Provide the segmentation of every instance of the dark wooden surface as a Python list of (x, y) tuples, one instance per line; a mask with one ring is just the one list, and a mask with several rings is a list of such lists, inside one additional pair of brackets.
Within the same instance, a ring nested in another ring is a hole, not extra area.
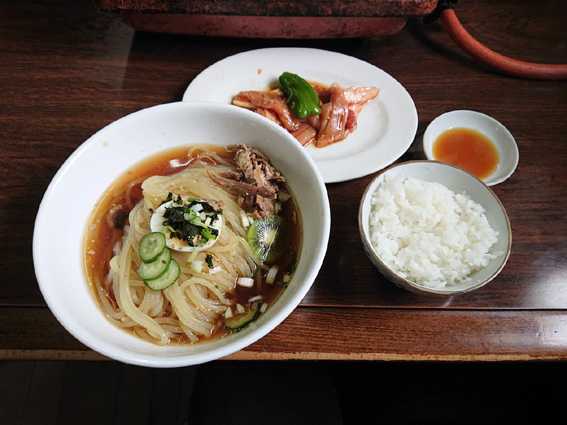
[[(0, 82), (2, 89), (0, 104), (0, 251), (2, 258), (0, 265), (0, 350), (6, 356), (46, 356), (91, 355), (59, 326), (45, 307), (34, 276), (31, 249), (33, 222), (43, 191), (62, 162), (78, 145), (98, 129), (128, 113), (151, 105), (179, 100), (188, 83), (207, 66), (231, 54), (255, 48), (286, 45), (316, 47), (343, 52), (376, 64), (399, 80), (413, 96), (419, 115), (419, 129), (414, 145), (402, 159), (422, 158), (421, 135), (429, 121), (445, 111), (464, 108), (482, 111), (503, 122), (515, 136), (520, 148), (520, 166), (508, 181), (493, 188), (508, 210), (513, 230), (512, 256), (499, 278), (477, 292), (447, 299), (418, 296), (402, 291), (383, 279), (363, 253), (355, 223), (359, 199), (372, 176), (345, 183), (328, 185), (333, 223), (328, 253), (321, 272), (301, 308), (269, 336), (235, 357), (285, 358), (306, 356), (335, 358), (386, 358), (390, 355), (411, 358), (453, 358), (485, 354), (566, 358), (567, 270), (567, 82), (525, 81), (489, 73), (458, 53), (437, 25), (425, 28), (414, 22), (402, 34), (386, 39), (342, 41), (293, 41), (211, 40), (152, 34), (136, 34), (112, 14), (98, 12), (90, 2), (32, 1), (0, 4)], [(471, 32), (500, 52), (548, 62), (567, 62), (567, 46), (564, 25), (567, 3), (559, 1), (461, 1), (457, 11)], [(354, 346), (337, 343), (352, 332), (359, 338)]]
[[(567, 358), (567, 315), (562, 311), (471, 311), (378, 309), (364, 308), (326, 308), (300, 307), (283, 324), (253, 345), (228, 357), (233, 360), (287, 360), (292, 359), (325, 360), (392, 360), (453, 361), (534, 360), (549, 360)], [(65, 359), (98, 360), (103, 357), (87, 349), (63, 329), (46, 308), (17, 308), (0, 308), (0, 333), (1, 339), (0, 359)]]

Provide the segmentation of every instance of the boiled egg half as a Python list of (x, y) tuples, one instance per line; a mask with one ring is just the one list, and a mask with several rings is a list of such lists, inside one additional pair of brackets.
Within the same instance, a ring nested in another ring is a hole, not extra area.
[(162, 232), (166, 238), (166, 245), (171, 249), (182, 252), (189, 252), (205, 250), (213, 246), (219, 238), (222, 230), (224, 221), (221, 209), (212, 202), (200, 199), (192, 199), (174, 195), (171, 199), (160, 205), (153, 213), (150, 220), (150, 227), (153, 232)]

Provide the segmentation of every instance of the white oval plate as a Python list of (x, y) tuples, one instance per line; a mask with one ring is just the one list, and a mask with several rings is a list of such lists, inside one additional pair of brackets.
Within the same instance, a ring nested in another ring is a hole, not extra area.
[(307, 79), (327, 84), (338, 83), (344, 86), (377, 86), (380, 91), (378, 98), (368, 103), (360, 115), (357, 129), (346, 140), (321, 149), (310, 147), (306, 148), (315, 161), (326, 183), (340, 182), (361, 177), (383, 169), (401, 157), (411, 145), (416, 134), (418, 122), (417, 112), (411, 96), (399, 82), (382, 70), (364, 61), (339, 53), (316, 49), (302, 48), (268, 48), (249, 51), (228, 57), (212, 65), (199, 74), (188, 87), (182, 100), (188, 102), (218, 102), (229, 104), (236, 93), (243, 90), (265, 90), (284, 71), (296, 73)]

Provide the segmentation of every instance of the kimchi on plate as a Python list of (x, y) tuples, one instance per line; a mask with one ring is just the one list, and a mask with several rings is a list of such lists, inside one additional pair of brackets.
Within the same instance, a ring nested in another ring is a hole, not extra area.
[(285, 72), (279, 77), (279, 86), (263, 91), (241, 91), (233, 97), (232, 101), (234, 105), (249, 109), (269, 119), (283, 127), (293, 135), (303, 146), (311, 145), (317, 148), (323, 148), (346, 139), (348, 135), (356, 130), (358, 114), (362, 111), (366, 104), (378, 96), (379, 90), (375, 87), (343, 87), (335, 83), (329, 86), (318, 82), (304, 80), (298, 75)]

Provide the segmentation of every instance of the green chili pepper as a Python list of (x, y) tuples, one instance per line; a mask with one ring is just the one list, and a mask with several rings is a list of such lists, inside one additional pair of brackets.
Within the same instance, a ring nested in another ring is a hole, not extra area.
[(296, 74), (285, 72), (279, 77), (279, 82), (282, 90), (287, 97), (287, 104), (298, 118), (304, 118), (313, 115), (318, 115), (320, 112), (320, 102), (318, 94), (309, 83)]

